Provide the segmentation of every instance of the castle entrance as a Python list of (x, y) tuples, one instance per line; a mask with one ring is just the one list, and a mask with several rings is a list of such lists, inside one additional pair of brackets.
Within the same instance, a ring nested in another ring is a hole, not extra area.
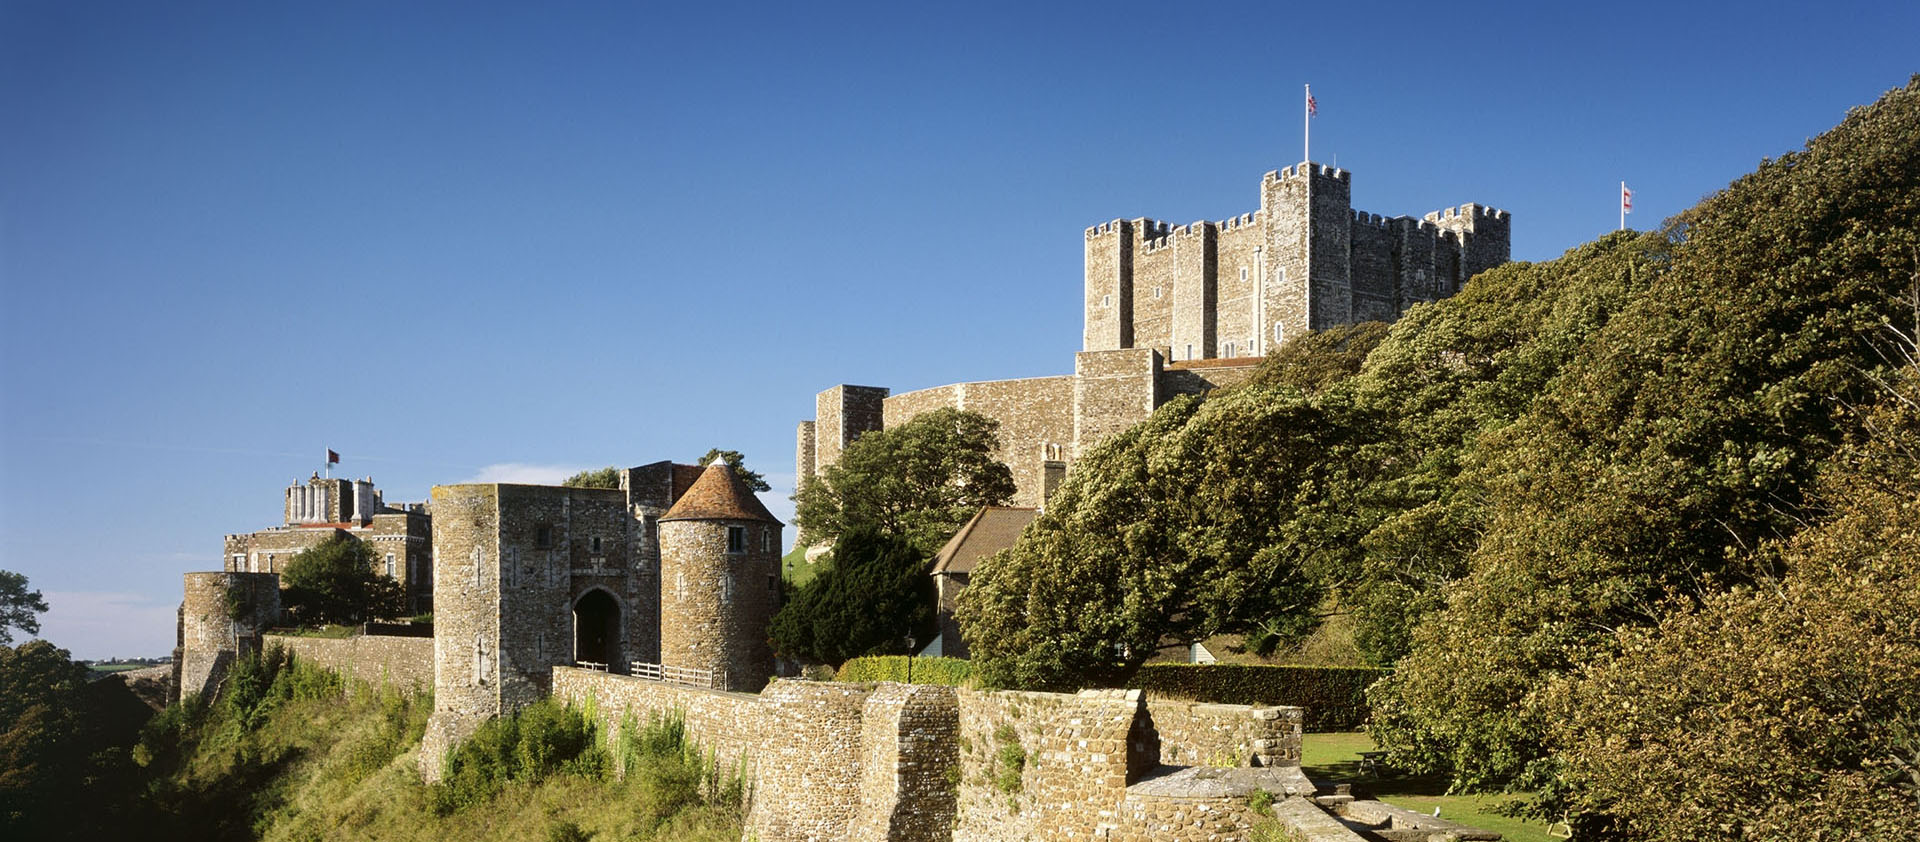
[(615, 599), (605, 591), (596, 589), (584, 594), (574, 605), (574, 661), (587, 664), (602, 665), (610, 672), (624, 673), (628, 670), (619, 652), (620, 608)]

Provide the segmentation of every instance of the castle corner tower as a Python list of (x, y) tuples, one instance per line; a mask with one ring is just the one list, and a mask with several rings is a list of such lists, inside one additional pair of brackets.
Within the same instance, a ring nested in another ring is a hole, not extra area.
[(661, 662), (664, 667), (710, 672), (715, 689), (758, 692), (774, 673), (774, 658), (768, 638), (770, 619), (779, 606), (779, 559), (782, 526), (725, 463), (711, 464), (657, 522), (661, 558), (660, 599)]

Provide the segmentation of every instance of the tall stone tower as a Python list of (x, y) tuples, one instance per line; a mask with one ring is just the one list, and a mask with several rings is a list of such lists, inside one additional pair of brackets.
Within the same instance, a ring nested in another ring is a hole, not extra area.
[(779, 554), (782, 526), (725, 463), (717, 462), (709, 467), (658, 521), (661, 562), (661, 663), (668, 667), (711, 671), (718, 689), (758, 692), (774, 673), (774, 658), (768, 638), (769, 621), (779, 606)]

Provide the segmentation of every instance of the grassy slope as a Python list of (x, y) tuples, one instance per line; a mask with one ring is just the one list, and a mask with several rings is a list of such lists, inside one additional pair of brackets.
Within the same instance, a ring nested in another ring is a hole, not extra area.
[[(149, 765), (157, 775), (152, 803), (158, 805), (152, 829), (156, 838), (192, 838), (205, 842), (246, 839), (284, 842), (323, 840), (497, 840), (586, 839), (737, 840), (742, 826), (738, 811), (700, 806), (653, 775), (631, 774), (624, 781), (560, 773), (537, 783), (510, 782), (486, 801), (439, 816), (417, 772), (417, 752), (430, 701), (362, 691), (349, 697), (284, 701), (250, 732), (216, 715), (186, 731), (188, 740), (177, 764), (162, 759)], [(569, 837), (559, 832), (569, 823), (588, 835)]]
[(1350, 783), (1357, 795), (1369, 795), (1381, 801), (1410, 810), (1431, 814), (1436, 807), (1441, 808), (1441, 817), (1468, 825), (1502, 833), (1508, 842), (1548, 842), (1555, 839), (1540, 822), (1525, 821), (1497, 813), (1498, 806), (1521, 796), (1495, 795), (1446, 795), (1447, 782), (1444, 776), (1411, 777), (1388, 770), (1378, 777), (1360, 770), (1358, 752), (1375, 750), (1376, 746), (1365, 732), (1307, 733), (1303, 739), (1302, 766), (1308, 777), (1318, 782)]

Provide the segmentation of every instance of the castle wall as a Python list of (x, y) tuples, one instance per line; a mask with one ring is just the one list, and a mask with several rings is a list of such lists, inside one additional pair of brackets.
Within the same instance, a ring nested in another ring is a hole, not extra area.
[(886, 388), (845, 385), (839, 385), (819, 393), (816, 398), (815, 435), (816, 471), (837, 462), (844, 446), (865, 432), (883, 428), (883, 402), (889, 393)]
[(1297, 707), (1257, 707), (1200, 703), (1148, 696), (1147, 707), (1160, 742), (1159, 762), (1164, 765), (1224, 767), (1299, 766), (1304, 709)]
[[(1181, 285), (1201, 283), (1198, 261), (1204, 259), (1205, 236), (1189, 227), (1156, 227), (1145, 240), (1135, 242), (1132, 282), (1131, 311), (1121, 315), (1131, 320), (1132, 347), (1155, 347), (1170, 343), (1173, 331), (1173, 314), (1176, 291)], [(1189, 267), (1195, 271), (1190, 277), (1184, 271)], [(1193, 226), (1204, 229), (1204, 222)], [(1135, 228), (1136, 234), (1143, 233), (1141, 228)]]
[(1087, 229), (1085, 237), (1085, 268), (1083, 349), (1093, 351), (1130, 347), (1133, 343), (1131, 319), (1133, 287), (1132, 283), (1134, 249), (1140, 235), (1140, 225), (1158, 228), (1159, 224), (1150, 220), (1114, 221)]
[(261, 573), (204, 572), (184, 574), (183, 601), (178, 620), (176, 661), (179, 665), (176, 678), (177, 698), (214, 692), (232, 661), (258, 651), (261, 632), (277, 620), (280, 611), (278, 575)]
[(1400, 280), (1396, 271), (1393, 255), (1394, 240), (1389, 221), (1373, 214), (1354, 212), (1351, 221), (1352, 317), (1355, 322), (1395, 320), (1403, 308), (1400, 298)]
[[(1237, 356), (1247, 355), (1246, 344), (1259, 336), (1258, 315), (1262, 306), (1258, 291), (1269, 282), (1264, 227), (1273, 215), (1264, 210), (1227, 221), (1219, 235), (1216, 259), (1218, 273), (1216, 306), (1207, 319), (1212, 328), (1204, 337), (1176, 337), (1172, 355), (1174, 360), (1207, 359), (1221, 356), (1225, 343), (1233, 341), (1239, 349)], [(1187, 344), (1195, 345), (1192, 354), (1187, 353)]]
[(335, 671), (346, 677), (376, 686), (385, 685), (410, 693), (431, 689), (434, 683), (433, 666), (434, 643), (432, 638), (366, 635), (340, 639), (282, 635), (265, 635), (263, 646), (279, 646), (292, 653), (297, 660)]
[[(562, 666), (552, 671), (555, 697), (593, 713), (611, 741), (619, 728), (669, 714), (682, 717), (689, 737), (714, 755), (722, 770), (742, 770), (751, 783), (746, 834), (766, 842), (967, 840), (971, 842), (1108, 839), (1130, 842), (1235, 842), (1245, 840), (1255, 812), (1247, 804), (1250, 791), (1311, 792), (1295, 767), (1228, 770), (1184, 778), (1158, 763), (1162, 757), (1226, 757), (1243, 767), (1255, 762), (1297, 762), (1299, 709), (1142, 701), (1139, 691), (1085, 691), (1075, 694), (967, 690), (936, 686), (775, 680), (759, 696), (698, 689)], [(1009, 752), (1024, 755), (1017, 767), (1008, 765)], [(1017, 768), (1017, 786), (1001, 784)]]
[[(774, 659), (766, 631), (779, 603), (779, 526), (762, 522), (715, 520), (671, 520), (659, 524), (661, 552), (661, 614), (660, 663), (667, 666), (712, 671), (722, 690), (758, 691), (774, 673)], [(728, 528), (746, 529), (745, 551), (728, 553)]]
[(1152, 349), (1125, 349), (1113, 351), (1076, 353), (1074, 379), (1074, 429), (1072, 459), (1084, 455), (1106, 438), (1148, 417), (1161, 401), (1157, 388), (1161, 364), (1160, 354)]
[(499, 656), (501, 641), (501, 560), (499, 552), (499, 489), (497, 485), (434, 486), (432, 493), (434, 547), (440, 563), (434, 566), (435, 618), (434, 655), (434, 709), (423, 738), (420, 763), (424, 778), (438, 781), (446, 753), (486, 720), (503, 710)]
[(815, 421), (800, 421), (796, 431), (796, 490), (804, 485), (807, 480), (817, 474), (816, 436), (817, 426)]

